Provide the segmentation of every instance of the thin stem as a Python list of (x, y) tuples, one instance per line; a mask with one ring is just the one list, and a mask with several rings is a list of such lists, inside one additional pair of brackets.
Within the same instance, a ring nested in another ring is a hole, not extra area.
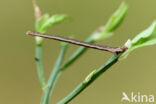
[(42, 89), (45, 85), (45, 81), (44, 70), (43, 65), (42, 52), (42, 45), (40, 44), (41, 45), (36, 45), (36, 57), (35, 57), (37, 68), (38, 75), (40, 83), (42, 87)]
[[(69, 61), (64, 62), (66, 63), (64, 64), (60, 67), (59, 68), (57, 71), (58, 72), (54, 74), (56, 75), (53, 75), (53, 76), (54, 77), (49, 79), (53, 80), (53, 82), (56, 82), (59, 77), (64, 69), (66, 68), (71, 64), (85, 52), (88, 48), (84, 47), (81, 46), (68, 60)], [(92, 38), (89, 38), (85, 41), (90, 42), (92, 43), (93, 42)], [(53, 86), (54, 88), (55, 84), (53, 84)], [(46, 95), (48, 95), (47, 93)], [(42, 104), (43, 104), (43, 103), (42, 102)], [(51, 76), (51, 77), (52, 77), (52, 76)], [(53, 89), (53, 88), (52, 88), (52, 89)]]
[[(60, 58), (63, 58), (66, 50), (67, 46), (63, 47), (62, 46), (60, 54), (56, 63), (57, 63), (56, 66), (55, 66), (53, 71), (48, 81), (47, 87), (45, 89), (43, 93), (42, 100), (41, 104), (49, 104), (49, 99), (54, 87), (57, 80), (61, 74), (63, 68), (64, 69), (66, 68), (71, 64), (86, 51), (88, 48), (84, 47), (80, 47), (71, 57), (67, 62), (64, 62), (66, 63), (62, 65), (64, 66), (60, 68), (61, 65), (60, 66), (61, 62), (59, 61), (61, 61)], [(93, 42), (92, 38), (89, 38), (85, 41), (90, 42), (92, 43)], [(59, 63), (60, 63), (59, 65), (58, 63)]]
[(67, 104), (68, 103), (73, 99), (79, 94), (87, 87), (93, 82), (97, 79), (95, 78), (97, 78), (108, 69), (118, 61), (118, 59), (119, 55), (115, 55), (107, 61), (104, 66), (103, 66), (97, 70), (95, 70), (87, 76), (85, 80), (84, 81), (80, 83), (81, 84), (77, 86), (71, 93), (58, 103), (59, 104)]
[[(46, 81), (45, 83), (44, 69), (43, 65), (42, 52), (42, 43), (38, 44), (37, 40), (36, 43), (36, 57), (35, 58), (37, 67), (37, 71), (40, 83), (42, 87), (42, 90), (44, 88)], [(35, 19), (36, 21), (41, 17), (41, 13), (40, 9), (36, 3), (36, 0), (33, 0), (33, 4), (34, 10)], [(35, 38), (37, 38), (36, 36)]]
[(61, 65), (67, 48), (67, 43), (62, 43), (61, 47), (62, 45), (60, 53), (55, 65), (53, 70), (51, 74), (45, 89), (44, 90), (44, 91), (41, 104), (49, 104), (50, 100), (50, 97), (53, 91), (55, 85), (58, 77), (59, 77), (60, 73), (59, 75), (60, 70), (59, 72), (60, 66)]
[[(87, 51), (88, 48), (86, 47), (82, 47), (81, 45), (81, 47), (77, 49), (78, 50), (74, 52), (76, 53), (73, 53), (71, 57), (62, 65), (61, 65), (60, 69), (63, 70), (64, 70), (73, 63), (82, 55), (83, 55), (84, 52)], [(90, 38), (86, 39), (86, 42), (93, 43), (94, 43), (94, 42), (93, 38), (89, 37)]]

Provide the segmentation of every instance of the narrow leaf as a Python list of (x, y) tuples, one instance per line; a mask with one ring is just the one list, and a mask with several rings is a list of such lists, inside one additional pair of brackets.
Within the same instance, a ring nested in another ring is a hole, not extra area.
[(104, 39), (111, 36), (113, 31), (118, 27), (119, 27), (119, 26), (122, 22), (127, 12), (128, 8), (127, 4), (126, 4), (123, 2), (117, 10), (110, 18), (106, 25), (103, 27), (102, 28), (100, 32), (96, 32), (94, 36), (93, 37), (95, 40)]
[(63, 22), (67, 17), (67, 15), (63, 14), (58, 14), (56, 15), (51, 16), (48, 20), (44, 21), (46, 22), (42, 25), (41, 29), (42, 31), (46, 31), (47, 28), (59, 23)]
[(44, 23), (45, 25), (45, 22), (49, 19), (49, 15), (47, 14), (44, 15), (37, 20), (35, 26), (37, 32), (45, 33), (44, 32), (43, 30), (42, 32), (42, 27)]

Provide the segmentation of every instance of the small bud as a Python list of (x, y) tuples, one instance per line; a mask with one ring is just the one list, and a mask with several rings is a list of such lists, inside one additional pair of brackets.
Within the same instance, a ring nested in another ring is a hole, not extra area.
[(37, 6), (36, 1), (37, 0), (33, 0), (34, 12), (34, 14), (37, 21), (41, 16), (41, 12), (39, 7)]
[(41, 37), (36, 36), (35, 38), (36, 42), (37, 45), (41, 45), (43, 41), (43, 38)]
[(87, 84), (92, 78), (94, 76), (96, 72), (96, 70), (93, 70), (85, 79), (83, 82), (83, 84)]
[(124, 48), (128, 48), (127, 49), (131, 48), (131, 41), (132, 40), (128, 39), (124, 46)]

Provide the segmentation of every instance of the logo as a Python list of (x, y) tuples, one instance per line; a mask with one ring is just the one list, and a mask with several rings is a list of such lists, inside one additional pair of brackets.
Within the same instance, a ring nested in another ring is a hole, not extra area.
[(149, 95), (143, 94), (139, 93), (141, 92), (136, 93), (132, 92), (129, 94), (124, 93), (126, 92), (122, 92), (123, 98), (122, 96), (121, 102), (127, 102), (125, 101), (132, 103), (144, 103), (142, 104), (149, 103), (153, 103), (154, 101), (154, 95), (150, 94)]

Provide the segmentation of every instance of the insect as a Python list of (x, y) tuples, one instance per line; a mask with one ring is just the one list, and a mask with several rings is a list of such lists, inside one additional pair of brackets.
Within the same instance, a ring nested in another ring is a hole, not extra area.
[(44, 34), (36, 32), (29, 31), (25, 34), (29, 35), (42, 37), (50, 39), (57, 40), (70, 43), (77, 45), (86, 47), (91, 48), (97, 49), (100, 50), (107, 51), (113, 53), (123, 53), (124, 51), (124, 49), (120, 47), (112, 47), (104, 45), (99, 45), (91, 43), (86, 42), (73, 39), (61, 36), (54, 35), (50, 34)]

